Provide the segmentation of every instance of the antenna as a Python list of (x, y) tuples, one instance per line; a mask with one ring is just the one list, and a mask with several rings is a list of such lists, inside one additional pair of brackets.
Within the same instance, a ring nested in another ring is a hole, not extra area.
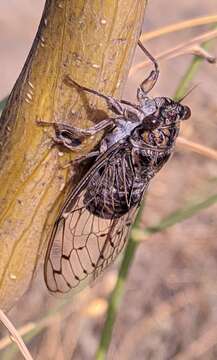
[(179, 99), (177, 99), (177, 103), (178, 101), (179, 103), (183, 101), (193, 90), (199, 86), (199, 84), (195, 84), (197, 85), (192, 86), (186, 93), (184, 96)]

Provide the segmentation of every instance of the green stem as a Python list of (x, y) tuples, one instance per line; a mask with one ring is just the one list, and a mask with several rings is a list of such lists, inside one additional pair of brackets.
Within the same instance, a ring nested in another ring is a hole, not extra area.
[[(112, 333), (117, 314), (121, 304), (124, 293), (124, 289), (128, 273), (136, 252), (139, 242), (135, 241), (134, 237), (130, 236), (119, 271), (117, 280), (109, 301), (105, 323), (103, 327), (99, 344), (96, 354), (96, 360), (104, 360), (110, 344), (112, 336)], [(203, 202), (183, 210), (181, 210), (172, 214), (157, 225), (146, 229), (143, 232), (143, 237), (163, 230), (193, 215), (199, 211), (217, 202), (217, 194), (212, 197), (207, 199)], [(174, 99), (180, 99), (185, 95), (191, 81), (199, 69), (199, 67), (203, 60), (195, 56), (192, 61), (176, 90)], [(208, 41), (202, 45), (206, 50), (211, 46), (212, 41)], [(137, 225), (134, 225), (132, 233), (133, 234), (135, 230), (141, 232)], [(141, 211), (140, 214), (137, 218), (137, 223), (140, 221)]]
[(100, 360), (104, 359), (108, 349), (111, 340), (114, 323), (123, 298), (124, 288), (126, 281), (127, 276), (137, 248), (138, 244), (136, 241), (135, 243), (131, 237), (127, 244), (125, 253), (119, 272), (117, 281), (115, 286), (111, 294), (110, 300), (108, 306), (106, 320), (101, 334), (101, 338), (95, 359)]
[[(124, 287), (129, 270), (134, 257), (135, 252), (137, 248), (138, 242), (133, 241), (131, 235), (126, 246), (125, 255), (123, 258), (119, 272), (117, 281), (115, 286), (111, 294), (110, 299), (108, 306), (107, 315), (104, 327), (102, 332), (101, 339), (96, 355), (96, 359), (99, 360), (104, 359), (111, 340), (113, 327), (116, 317), (116, 315), (121, 303), (124, 291)], [(134, 226), (138, 227), (140, 221), (144, 206), (144, 200), (141, 205), (138, 213), (136, 218)]]

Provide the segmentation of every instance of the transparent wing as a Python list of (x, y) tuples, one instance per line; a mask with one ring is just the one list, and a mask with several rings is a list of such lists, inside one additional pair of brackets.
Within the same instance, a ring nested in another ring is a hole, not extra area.
[[(55, 224), (46, 255), (44, 271), (45, 279), (48, 289), (52, 292), (58, 292), (65, 293), (73, 289), (78, 291), (96, 278), (108, 265), (114, 261), (123, 248), (125, 244), (129, 234), (130, 227), (136, 216), (137, 207), (132, 208), (124, 215), (119, 218), (104, 219), (94, 215), (86, 209), (84, 202), (84, 198), (87, 185), (91, 178), (95, 169), (99, 168), (97, 163), (86, 175), (71, 194)], [(108, 177), (111, 169), (107, 170), (107, 160), (100, 159), (98, 163), (104, 170), (99, 182), (101, 183), (104, 176), (105, 182), (109, 185)], [(123, 176), (120, 172), (117, 176)], [(100, 187), (95, 192), (100, 191)]]

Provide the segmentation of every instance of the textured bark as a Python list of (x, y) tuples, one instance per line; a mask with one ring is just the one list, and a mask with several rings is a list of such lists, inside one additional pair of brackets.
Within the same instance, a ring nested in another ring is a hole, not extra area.
[(0, 306), (5, 310), (9, 309), (28, 287), (39, 259), (41, 258), (58, 211), (64, 199), (63, 187), (70, 175), (69, 169), (63, 169), (60, 165), (90, 151), (99, 138), (95, 137), (87, 141), (74, 153), (62, 155), (56, 146), (51, 146), (52, 142), (53, 128), (41, 128), (36, 123), (36, 119), (43, 119), (47, 121), (66, 122), (79, 127), (86, 127), (102, 117), (106, 110), (105, 103), (93, 96), (79, 95), (77, 91), (68, 87), (62, 80), (67, 73), (79, 83), (111, 95), (120, 96), (125, 82), (140, 32), (146, 1), (142, 0), (47, 0), (41, 22), (31, 50), (23, 69), (15, 85), (1, 118), (0, 127), (0, 289)]

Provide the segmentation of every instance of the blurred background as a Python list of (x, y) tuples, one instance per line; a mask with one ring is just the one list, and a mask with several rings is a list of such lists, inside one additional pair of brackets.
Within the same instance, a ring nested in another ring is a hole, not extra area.
[[(126, 282), (125, 292), (115, 325), (107, 359), (151, 359), (156, 360), (217, 359), (217, 205), (212, 205), (170, 228), (144, 239), (139, 245)], [(119, 261), (108, 270), (99, 280), (94, 287), (85, 290), (73, 298), (55, 298), (49, 295), (44, 286), (42, 274), (38, 275), (29, 291), (17, 304), (9, 314), (17, 328), (21, 328), (21, 333), (26, 335), (25, 339), (34, 359), (56, 359), (61, 360), (76, 359), (94, 359), (105, 319), (109, 296), (116, 281)], [(217, 167), (216, 160), (210, 158), (208, 153), (200, 155), (179, 144), (172, 159), (152, 182), (147, 198), (142, 224), (144, 228), (155, 224), (178, 209), (202, 202), (216, 193), (217, 183)], [(4, 98), (10, 91), (21, 70), (34, 38), (44, 5), (44, 0), (12, 0), (8, 2), (0, 2), (0, 99)], [(195, 75), (191, 85), (198, 85), (184, 101), (192, 110), (192, 118), (183, 125), (181, 136), (204, 146), (217, 150), (217, 67), (204, 61)], [(202, 16), (217, 15), (217, 7), (216, 0), (199, 1), (155, 0), (148, 3), (143, 32), (149, 32), (167, 25)], [(163, 59), (159, 63), (161, 72), (159, 81), (152, 92), (152, 96), (173, 96), (193, 57), (189, 53), (169, 60)], [(150, 40), (144, 43), (154, 56), (177, 45), (209, 31), (214, 24), (193, 27)], [(133, 64), (133, 70), (127, 84), (124, 97), (135, 101), (136, 88), (150, 68), (135, 71), (135, 65), (144, 60), (144, 56), (138, 48)], [(8, 346), (5, 330), (1, 326), (0, 359), (22, 359), (15, 347)], [(210, 51), (217, 56), (216, 38)]]

